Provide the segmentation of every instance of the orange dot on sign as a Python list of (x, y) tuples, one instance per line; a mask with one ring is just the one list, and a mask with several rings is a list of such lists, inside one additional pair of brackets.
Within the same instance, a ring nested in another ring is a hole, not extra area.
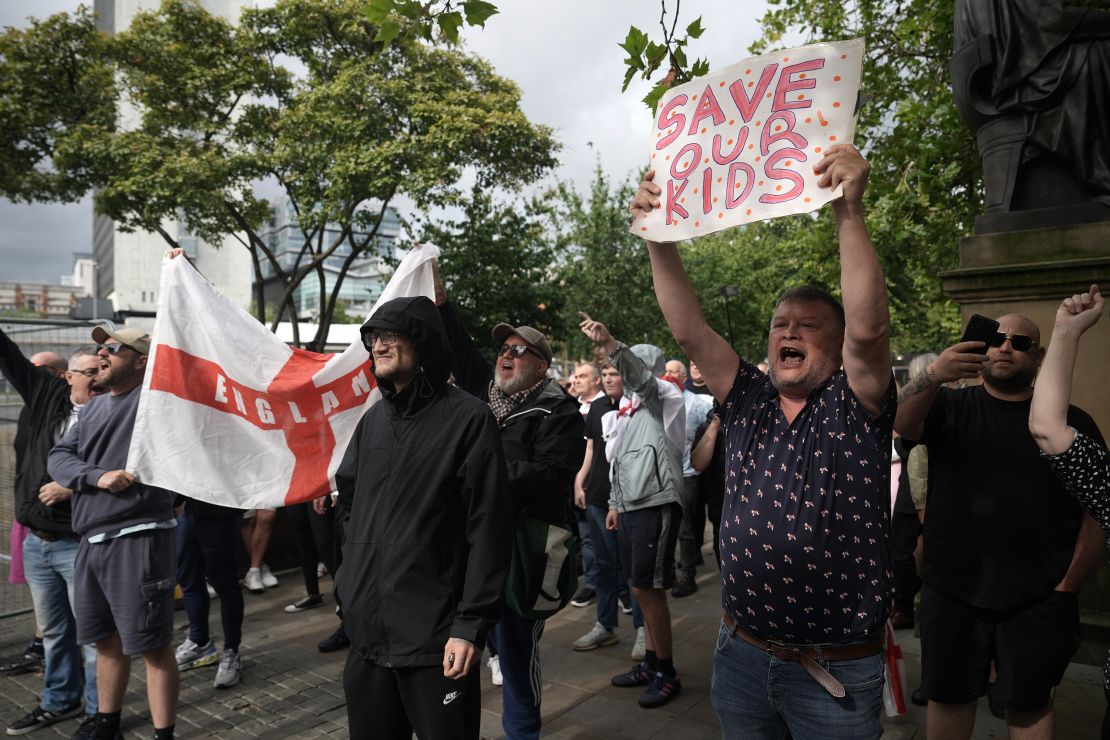
[(806, 78), (806, 74), (805, 73), (801, 73), (800, 75), (799, 73), (799, 79), (804, 79)]
[(704, 132), (705, 134), (707, 129), (704, 127), (703, 127), (700, 133), (704, 134)]
[(719, 212), (718, 215), (718, 219), (723, 218), (723, 212)]
[(727, 142), (728, 146), (729, 145), (733, 144), (734, 139), (728, 139)]
[(788, 167), (791, 166), (792, 162), (791, 160), (785, 160), (784, 165)]
[(736, 183), (734, 187), (737, 189), (741, 188), (742, 184), (743, 183)]
[(767, 98), (765, 99), (769, 99), (772, 97), (771, 93), (767, 93), (765, 97)]
[(803, 201), (807, 203), (811, 201), (811, 198), (809, 197), (805, 197)]
[(693, 191), (694, 194), (697, 194), (699, 192), (697, 188), (696, 187)]
[(822, 149), (820, 146), (818, 146), (814, 148), (815, 153), (820, 153)]
[(783, 61), (785, 62), (789, 62), (789, 57), (784, 57)]
[(755, 159), (756, 162), (761, 161), (761, 157), (760, 156), (756, 156)]
[(720, 87), (723, 87), (725, 84), (724, 80), (723, 82), (722, 80), (719, 84)]
[(680, 203), (684, 203), (686, 199), (684, 198), (686, 197), (681, 197), (680, 199)]
[(781, 191), (782, 187), (782, 185), (777, 185), (775, 188), (776, 191)]
[(665, 158), (666, 161), (669, 161), (671, 157), (671, 155), (667, 155)]
[(751, 215), (752, 211), (751, 209), (747, 209), (746, 211), (746, 215)]
[(751, 74), (751, 70), (750, 68), (745, 70), (745, 74)]
[(761, 121), (759, 120), (757, 120), (755, 125), (758, 127), (761, 125)]
[(838, 82), (841, 80), (841, 76), (839, 75), (835, 75), (833, 79)]
[(707, 164), (709, 160), (710, 159), (706, 158), (703, 160), (703, 164)]
[(722, 182), (723, 178), (722, 177), (718, 177), (717, 180), (718, 183)]
[(735, 120), (734, 119), (730, 119), (728, 123), (730, 126), (735, 124)]
[(830, 135), (829, 138), (830, 141), (836, 141), (837, 139), (836, 135)]
[(645, 226), (643, 227), (641, 227), (641, 231), (647, 231), (647, 227)]
[(835, 108), (839, 108), (840, 106), (840, 102), (838, 101), (833, 103), (833, 107)]
[(842, 54), (840, 58), (843, 59), (841, 60), (847, 59), (847, 54)]
[(750, 81), (747, 86), (750, 87), (748, 88), (754, 87), (754, 82)]
[(764, 181), (763, 180), (759, 180), (757, 183), (758, 186), (762, 186), (764, 185)]
[(697, 94), (693, 95), (691, 99), (694, 100), (698, 99), (697, 98)]
[(808, 117), (804, 119), (804, 122), (807, 123), (807, 124), (812, 122), (812, 118), (810, 117)]
[[(715, 203), (718, 202), (718, 197), (715, 196), (713, 199), (714, 204)], [(719, 179), (718, 181), (720, 181)]]
[(748, 144), (748, 147), (746, 147), (750, 150), (754, 148), (754, 144)]
[(694, 226), (696, 227), (700, 227), (700, 221), (695, 221)]
[(780, 125), (776, 125), (774, 129), (776, 131), (780, 131), (782, 128), (782, 126)]

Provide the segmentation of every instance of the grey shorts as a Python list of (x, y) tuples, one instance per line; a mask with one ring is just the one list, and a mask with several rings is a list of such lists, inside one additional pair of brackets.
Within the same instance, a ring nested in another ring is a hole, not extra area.
[(682, 516), (682, 510), (677, 502), (618, 514), (618, 540), (623, 577), (634, 587), (645, 589), (667, 589), (673, 585), (675, 573), (674, 551)]
[(119, 633), (124, 655), (133, 656), (161, 648), (170, 643), (173, 637), (174, 593), (176, 566), (175, 530), (159, 529), (140, 532), (94, 544), (82, 539), (75, 560), (75, 612), (78, 644), (90, 644)]

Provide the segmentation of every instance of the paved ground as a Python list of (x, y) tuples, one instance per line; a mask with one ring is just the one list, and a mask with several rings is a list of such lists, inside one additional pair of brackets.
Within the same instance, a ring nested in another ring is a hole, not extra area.
[[(298, 615), (285, 614), (281, 607), (300, 596), (299, 576), (284, 573), (281, 586), (260, 596), (246, 594), (247, 610), (243, 651), (244, 670), (242, 684), (226, 691), (213, 690), (214, 666), (184, 673), (177, 729), (179, 738), (307, 738), (348, 736), (341, 676), (346, 653), (320, 655), (314, 646), (337, 626), (330, 606)], [(719, 617), (719, 597), (715, 574), (703, 573), (698, 594), (672, 603), (676, 661), (683, 683), (683, 693), (664, 708), (646, 711), (637, 707), (637, 690), (620, 690), (609, 685), (609, 677), (628, 668), (633, 635), (629, 622), (622, 623), (620, 644), (587, 653), (575, 653), (569, 645), (593, 624), (594, 610), (569, 608), (549, 621), (543, 638), (544, 736), (555, 738), (598, 738), (603, 740), (661, 738), (678, 740), (721, 737), (708, 696), (713, 648)], [(1073, 663), (1057, 695), (1057, 738), (1096, 738), (1103, 710), (1100, 669)], [(9, 722), (35, 706), (42, 676), (0, 677), (0, 721)], [(150, 737), (153, 731), (141, 692), (144, 687), (142, 667), (136, 663), (123, 717), (128, 737)], [(0, 659), (20, 653), (31, 630), (30, 616), (0, 620)], [(483, 662), (483, 738), (503, 737), (500, 726), (500, 692), (491, 685)], [(923, 738), (924, 711), (913, 706), (908, 717), (884, 721), (887, 739)], [(1006, 737), (1005, 724), (991, 716), (982, 701), (974, 738)], [(917, 676), (919, 645), (909, 632), (899, 632), (910, 676)], [(71, 720), (37, 732), (33, 737), (69, 737), (77, 723)], [(217, 602), (213, 604), (213, 632), (219, 634)], [(178, 611), (178, 624), (184, 627), (184, 612)]]

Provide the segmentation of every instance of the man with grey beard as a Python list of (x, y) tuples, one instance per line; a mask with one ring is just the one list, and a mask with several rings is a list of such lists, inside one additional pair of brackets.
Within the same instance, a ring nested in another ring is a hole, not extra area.
[[(585, 450), (584, 423), (576, 401), (545, 375), (552, 362), (552, 348), (543, 333), (532, 327), (499, 323), (492, 331), (497, 361), (492, 365), (480, 351), (451, 306), (436, 269), (436, 300), (451, 347), (453, 372), (458, 387), (488, 402), (498, 424), (508, 470), (509, 487), (515, 523), (527, 518), (576, 531), (572, 509), (573, 483)], [(542, 683), (539, 660), (539, 641), (545, 623), (517, 613), (510, 605), (490, 634), (490, 641), (499, 658), (503, 682), (503, 729), (509, 739), (538, 738), (541, 725), (540, 707)]]

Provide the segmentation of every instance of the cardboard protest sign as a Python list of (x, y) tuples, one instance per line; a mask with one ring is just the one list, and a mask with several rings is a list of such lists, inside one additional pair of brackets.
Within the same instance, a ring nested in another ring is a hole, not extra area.
[(633, 223), (632, 232), (651, 241), (679, 241), (753, 221), (812, 211), (841, 195), (841, 188), (818, 188), (813, 166), (831, 145), (851, 142), (854, 135), (864, 47), (862, 38), (843, 42), (816, 44), (754, 57), (673, 88), (661, 99), (651, 138), (650, 163), (656, 172), (654, 182), (662, 188), (660, 208)]

